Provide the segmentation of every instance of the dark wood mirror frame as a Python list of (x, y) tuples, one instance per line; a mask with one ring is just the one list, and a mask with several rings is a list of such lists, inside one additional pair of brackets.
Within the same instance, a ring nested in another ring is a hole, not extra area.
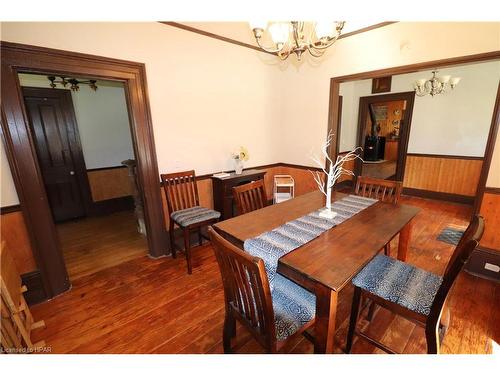
[(124, 83), (135, 153), (137, 160), (138, 178), (142, 186), (149, 253), (151, 257), (159, 257), (168, 253), (157, 161), (147, 89), (145, 65), (140, 63), (27, 45), (5, 42), (1, 41), (1, 75), (2, 79), (1, 92), (1, 131), (6, 151), (37, 266), (39, 269), (46, 297), (50, 298), (69, 289), (70, 284), (43, 182), (28, 122), (19, 80), (18, 73), (46, 73), (96, 77), (102, 79), (119, 81)]
[[(500, 59), (500, 50), (490, 52), (431, 61), (377, 70), (330, 78), (329, 110), (328, 115), (328, 132), (332, 131), (335, 135), (328, 150), (330, 158), (335, 159), (338, 155), (339, 151), (340, 133), (340, 118), (339, 113), (340, 107), (339, 94), (340, 84), (344, 82), (377, 78), (410, 73), (437, 68), (491, 61)], [(499, 125), (500, 115), (500, 82), (497, 94), (495, 107), (493, 112), (491, 125), (483, 159), (483, 163), (480, 177), (476, 192), (473, 212), (478, 214), (485, 188)]]

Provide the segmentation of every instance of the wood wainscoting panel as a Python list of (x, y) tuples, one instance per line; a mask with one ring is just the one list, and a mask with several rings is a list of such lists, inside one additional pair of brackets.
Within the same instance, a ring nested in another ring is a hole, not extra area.
[[(314, 171), (318, 169), (314, 167), (305, 167), (297, 166), (297, 167), (285, 165), (286, 166), (280, 166), (276, 168), (275, 174), (279, 174), (290, 175), (294, 178), (295, 184), (295, 196), (299, 196), (318, 189), (317, 185), (310, 171)], [(272, 184), (271, 187), (271, 195), (268, 197), (272, 199)], [(271, 184), (273, 183), (271, 180)]]
[(128, 175), (128, 171), (126, 167), (112, 168), (108, 168), (92, 170), (87, 171), (93, 201), (95, 202), (132, 195), (132, 191)]
[(6, 242), (7, 247), (12, 250), (12, 255), (20, 274), (23, 274), (34, 271), (37, 269), (24, 219), (22, 211), (6, 213), (1, 215), (1, 223), (0, 227), (1, 233), (1, 240)]
[(436, 157), (428, 155), (423, 156), (412, 154), (408, 154), (406, 162), (406, 166), (403, 187), (468, 196), (475, 196), (481, 171), (482, 163), (482, 159), (464, 157), (464, 158), (440, 156)]
[(480, 214), (484, 217), (485, 223), (485, 230), (480, 245), (486, 248), (498, 251), (500, 252), (500, 192), (491, 193), (487, 191), (484, 194), (480, 210)]
[[(352, 161), (345, 162), (343, 167), (347, 170), (354, 172), (355, 168), (355, 160), (350, 160)], [(337, 182), (339, 183), (345, 181), (353, 181), (355, 176), (344, 174), (342, 175), (341, 175)], [(345, 152), (341, 152), (337, 155), (341, 156), (345, 156), (348, 152), (343, 151)]]

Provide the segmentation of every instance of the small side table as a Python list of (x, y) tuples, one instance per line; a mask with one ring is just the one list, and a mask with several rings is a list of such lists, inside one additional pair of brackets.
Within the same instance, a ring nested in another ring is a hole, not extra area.
[(294, 197), (294, 187), (295, 185), (293, 177), (289, 175), (274, 175), (274, 185), (273, 202), (274, 204), (286, 201)]

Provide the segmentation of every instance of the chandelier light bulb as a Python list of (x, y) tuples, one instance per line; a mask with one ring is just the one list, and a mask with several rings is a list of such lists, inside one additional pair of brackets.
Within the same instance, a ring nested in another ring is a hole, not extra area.
[(315, 25), (315, 32), (318, 39), (328, 38), (333, 36), (334, 34), (334, 22), (318, 21)]
[(451, 78), (451, 76), (449, 75), (444, 75), (446, 76), (442, 76), (440, 79), (441, 82), (445, 84), (449, 82)]
[(276, 22), (278, 23), (274, 23), (269, 26), (269, 32), (273, 41), (276, 45), (283, 45), (288, 41), (290, 30), (289, 24), (288, 23)]
[(453, 77), (455, 78), (451, 78), (450, 83), (453, 88), (455, 86), (460, 82), (461, 78), (461, 77)]
[(417, 88), (418, 87), (423, 87), (425, 85), (426, 81), (426, 79), (420, 79), (416, 81)]
[(253, 30), (257, 29), (264, 30), (267, 28), (267, 21), (258, 20), (254, 20), (249, 22), (250, 28)]

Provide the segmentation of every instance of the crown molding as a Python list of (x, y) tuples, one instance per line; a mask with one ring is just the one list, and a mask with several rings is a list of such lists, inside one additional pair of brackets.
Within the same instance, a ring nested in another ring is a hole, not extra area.
[[(205, 36), (243, 47), (252, 49), (256, 51), (273, 55), (277, 55), (276, 53), (268, 52), (262, 49), (255, 45), (250, 44), (233, 39), (213, 33), (206, 31), (177, 22), (159, 21), (159, 23), (169, 26), (174, 27)], [(338, 39), (341, 39), (355, 35), (369, 31), (379, 28), (387, 26), (391, 24), (397, 23), (397, 21), (388, 21), (372, 25), (364, 28), (340, 35)]]

